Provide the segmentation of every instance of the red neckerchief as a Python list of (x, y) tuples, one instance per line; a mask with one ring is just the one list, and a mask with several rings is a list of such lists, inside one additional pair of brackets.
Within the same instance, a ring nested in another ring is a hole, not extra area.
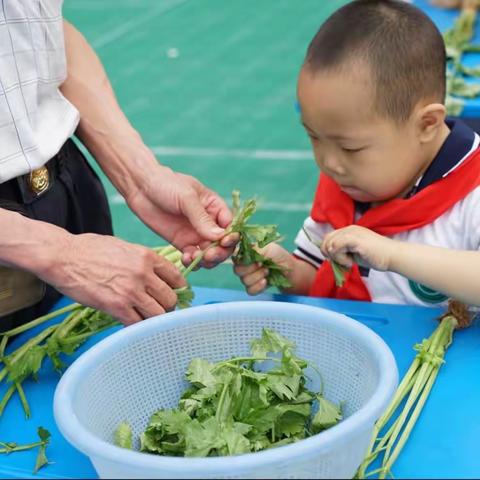
[[(465, 197), (480, 184), (480, 149), (477, 149), (465, 159), (463, 163), (445, 177), (427, 186), (418, 193), (407, 199), (395, 199), (370, 209), (355, 222), (355, 202), (328, 176), (321, 174), (310, 217), (317, 222), (330, 224), (335, 230), (353, 224), (365, 227), (381, 235), (390, 236), (400, 232), (412, 230), (431, 223)], [(356, 265), (347, 273), (342, 287), (336, 287), (330, 262), (325, 261), (319, 268), (309, 293), (313, 296), (370, 301), (371, 297)]]

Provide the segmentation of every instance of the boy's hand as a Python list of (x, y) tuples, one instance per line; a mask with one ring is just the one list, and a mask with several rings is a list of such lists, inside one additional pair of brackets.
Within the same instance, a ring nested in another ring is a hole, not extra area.
[(325, 238), (321, 246), (321, 250), (325, 257), (333, 260), (343, 266), (350, 268), (354, 262), (359, 264), (359, 265), (381, 271), (385, 271), (389, 270), (394, 255), (397, 242), (391, 239), (378, 234), (366, 228), (354, 225), (336, 230), (328, 234)]
[[(234, 264), (234, 272), (240, 279), (246, 288), (247, 292), (251, 295), (256, 295), (264, 291), (268, 286), (267, 281), (268, 271), (269, 270), (257, 263), (257, 264), (246, 265)], [(286, 268), (287, 272), (292, 269), (293, 263), (293, 258), (289, 252), (279, 245), (275, 243), (271, 243), (262, 249), (258, 249), (259, 253), (271, 259), (278, 264)]]

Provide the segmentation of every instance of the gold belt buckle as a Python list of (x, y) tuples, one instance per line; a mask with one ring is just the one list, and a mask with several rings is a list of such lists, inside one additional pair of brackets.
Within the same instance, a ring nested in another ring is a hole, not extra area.
[(29, 176), (28, 181), (30, 187), (32, 191), (38, 195), (42, 193), (49, 187), (50, 181), (48, 168), (45, 165), (39, 168), (32, 171)]

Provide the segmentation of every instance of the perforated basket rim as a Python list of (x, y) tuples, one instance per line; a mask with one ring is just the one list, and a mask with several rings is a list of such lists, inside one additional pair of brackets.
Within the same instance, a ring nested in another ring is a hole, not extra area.
[[(298, 459), (306, 461), (313, 456), (318, 456), (333, 449), (348, 438), (372, 428), (374, 423), (387, 406), (398, 384), (398, 369), (391, 350), (377, 334), (359, 322), (343, 314), (315, 306), (269, 301), (240, 301), (200, 306), (173, 312), (149, 319), (116, 332), (97, 343), (75, 360), (62, 376), (55, 392), (54, 401), (54, 417), (60, 432), (73, 446), (92, 459), (151, 469), (166, 470), (184, 475), (221, 474), (250, 471), (281, 462)], [(377, 363), (379, 374), (378, 384), (370, 399), (357, 411), (337, 425), (321, 433), (295, 443), (258, 452), (226, 457), (211, 457), (205, 458), (160, 456), (121, 448), (96, 437), (81, 424), (73, 409), (73, 399), (83, 379), (107, 359), (130, 343), (154, 334), (197, 322), (216, 322), (222, 314), (239, 311), (244, 315), (256, 315), (263, 314), (271, 316), (288, 310), (295, 312), (300, 323), (302, 313), (318, 313), (318, 323), (340, 334), (360, 342)]]

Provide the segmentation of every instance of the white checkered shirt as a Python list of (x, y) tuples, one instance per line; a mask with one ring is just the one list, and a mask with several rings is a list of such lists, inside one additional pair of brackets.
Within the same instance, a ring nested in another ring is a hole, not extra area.
[(60, 94), (59, 87), (66, 77), (66, 63), (64, 43), (62, 11), (62, 0), (1, 0), (0, 13), (0, 183), (42, 166), (59, 151), (64, 142), (72, 135), (78, 123), (79, 117), (78, 111)]

